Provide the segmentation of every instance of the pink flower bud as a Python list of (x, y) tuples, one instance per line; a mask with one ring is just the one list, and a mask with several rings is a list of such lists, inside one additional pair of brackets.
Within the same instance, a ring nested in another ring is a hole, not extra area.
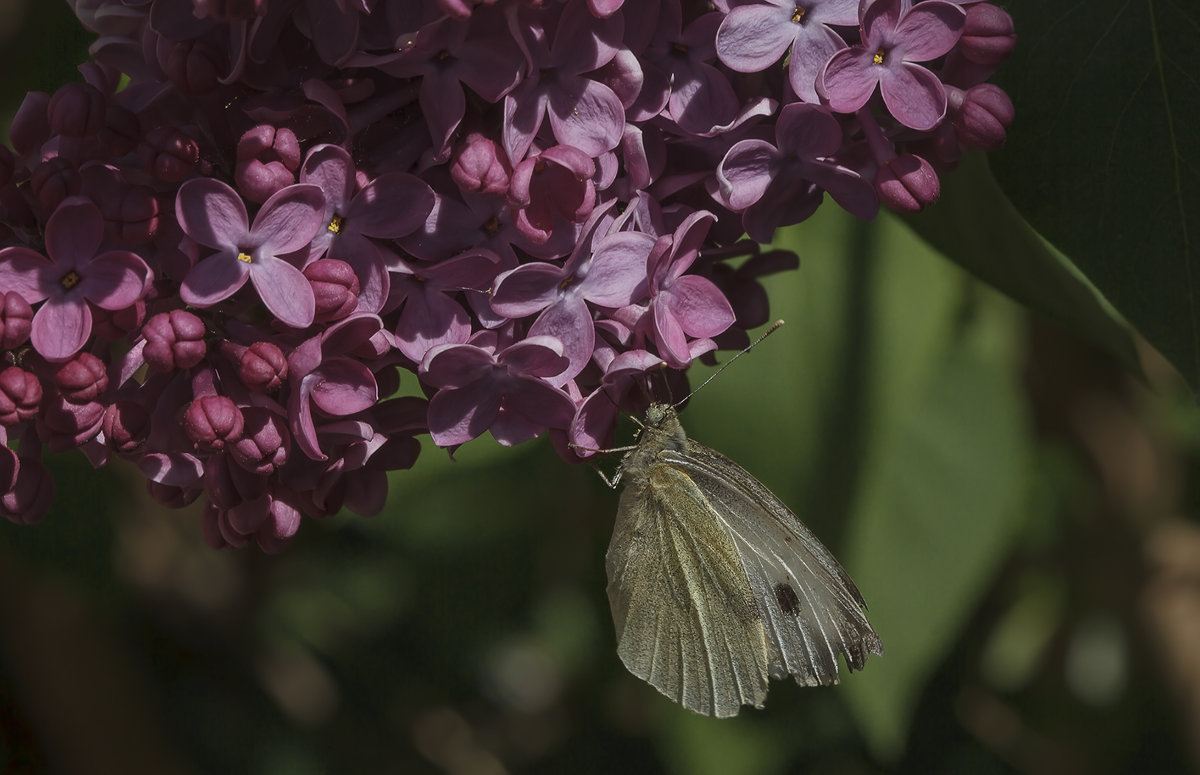
[(911, 154), (906, 154), (895, 158), (880, 167), (875, 179), (875, 187), (881, 203), (899, 212), (912, 213), (920, 212), (924, 207), (934, 202), (940, 194), (940, 181), (932, 167), (924, 158)]
[(105, 123), (106, 105), (105, 97), (95, 87), (85, 83), (69, 83), (59, 88), (50, 99), (47, 108), (47, 118), (52, 133), (74, 138), (81, 138), (95, 135), (103, 129)]
[(231, 441), (241, 437), (244, 425), (243, 412), (226, 396), (201, 396), (189, 405), (184, 418), (183, 427), (188, 436), (200, 446), (209, 449), (223, 449), (227, 441)]
[(341, 319), (356, 309), (360, 290), (359, 282), (352, 268), (345, 262), (333, 259), (320, 259), (308, 265), (303, 271), (313, 288), (316, 299), (315, 321), (326, 322)]
[(36, 414), (42, 398), (42, 387), (35, 375), (15, 366), (10, 366), (0, 373), (0, 425), (10, 426), (33, 418)]
[(238, 377), (247, 388), (260, 393), (269, 393), (277, 391), (287, 377), (288, 369), (286, 358), (279, 347), (269, 342), (256, 342), (242, 353), (238, 365)]
[(207, 346), (204, 340), (205, 330), (204, 323), (194, 314), (185, 310), (173, 310), (167, 313), (159, 313), (148, 320), (142, 332), (147, 341), (142, 354), (150, 368), (163, 372), (190, 368), (200, 363), (207, 353)]
[(85, 352), (78, 354), (68, 361), (60, 365), (54, 374), (54, 384), (63, 397), (70, 402), (80, 404), (92, 401), (105, 392), (108, 386), (108, 377), (105, 363), (94, 355)]
[(14, 350), (27, 342), (31, 332), (33, 312), (31, 307), (22, 296), (14, 291), (9, 291), (0, 296), (0, 350)]

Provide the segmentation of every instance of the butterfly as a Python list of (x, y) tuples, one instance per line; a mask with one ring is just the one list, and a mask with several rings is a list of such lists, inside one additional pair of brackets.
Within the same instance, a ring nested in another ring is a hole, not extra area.
[(881, 640), (865, 616), (865, 601), (844, 568), (778, 497), (734, 461), (688, 438), (672, 405), (652, 403), (636, 444), (623, 458), (612, 485), (625, 481), (606, 561), (609, 597), (621, 659), (629, 670), (690, 711), (720, 718), (735, 716), (743, 706), (763, 707), (770, 679), (791, 676), (802, 686), (838, 683), (838, 656), (843, 655), (851, 671), (862, 669), (868, 654), (883, 655)]

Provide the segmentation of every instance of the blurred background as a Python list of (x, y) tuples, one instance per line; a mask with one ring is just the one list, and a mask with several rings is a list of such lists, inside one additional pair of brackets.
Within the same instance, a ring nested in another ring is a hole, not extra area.
[[(58, 492), (50, 517), (37, 528), (0, 524), (0, 773), (312, 773), (338, 772), (545, 773), (1168, 773), (1200, 771), (1200, 530), (1196, 521), (1200, 415), (1178, 376), (1150, 348), (1140, 347), (1144, 375), (1136, 376), (1080, 338), (1008, 301), (940, 256), (896, 218), (860, 224), (828, 205), (811, 221), (777, 236), (802, 257), (800, 271), (766, 279), (774, 310), (788, 325), (695, 397), (682, 417), (690, 435), (739, 461), (789, 504), (842, 560), (864, 594), (887, 652), (834, 688), (812, 690), (776, 681), (765, 709), (721, 722), (690, 715), (626, 672), (616, 656), (602, 565), (618, 498), (591, 469), (564, 465), (544, 439), (510, 450), (480, 438), (449, 458), (429, 444), (413, 470), (395, 475), (385, 514), (309, 521), (283, 556), (206, 548), (195, 508), (168, 512), (150, 500), (128, 468), (93, 470), (75, 453), (52, 460)], [(89, 41), (63, 2), (0, 0), (0, 122), (6, 127), (23, 94), (73, 80)]]

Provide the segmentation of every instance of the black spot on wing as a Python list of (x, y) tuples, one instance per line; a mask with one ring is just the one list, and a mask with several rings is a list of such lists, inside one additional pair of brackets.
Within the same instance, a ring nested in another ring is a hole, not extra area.
[(783, 612), (790, 615), (798, 615), (800, 608), (799, 599), (796, 593), (790, 584), (780, 582), (775, 585), (774, 590), (776, 600)]

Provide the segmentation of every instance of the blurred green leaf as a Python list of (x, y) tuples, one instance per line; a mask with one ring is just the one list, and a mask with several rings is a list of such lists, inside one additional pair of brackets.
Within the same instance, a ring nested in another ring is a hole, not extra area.
[(1013, 58), (1000, 70), (999, 77), (1018, 109), (1006, 149), (992, 160), (999, 181), (1031, 224), (1064, 252), (1129, 321), (1178, 368), (1194, 389), (1200, 384), (1200, 261), (1195, 238), (1200, 229), (1200, 189), (1195, 184), (1200, 138), (1200, 85), (1192, 51), (1200, 21), (1200, 3), (1133, 3), (1111, 0), (1064, 4), (1032, 0), (1013, 0), (1005, 5), (1015, 20), (1020, 39)]
[(901, 752), (917, 700), (929, 675), (958, 636), (981, 591), (1010, 547), (1026, 492), (1029, 448), (1026, 418), (1018, 398), (1012, 366), (1004, 351), (1013, 337), (1011, 309), (986, 298), (974, 308), (975, 318), (931, 366), (911, 406), (895, 405), (893, 432), (881, 437), (866, 467), (845, 557), (871, 608), (871, 618), (885, 644), (886, 654), (845, 685), (845, 694), (876, 752), (887, 759)]
[(1108, 302), (1067, 258), (1043, 239), (1016, 210), (995, 181), (982, 154), (973, 154), (952, 174), (943, 178), (943, 195), (936, 205), (905, 221), (943, 255), (1032, 310), (1066, 326), (1114, 356), (1135, 374), (1142, 375), (1142, 366), (1132, 332)]

